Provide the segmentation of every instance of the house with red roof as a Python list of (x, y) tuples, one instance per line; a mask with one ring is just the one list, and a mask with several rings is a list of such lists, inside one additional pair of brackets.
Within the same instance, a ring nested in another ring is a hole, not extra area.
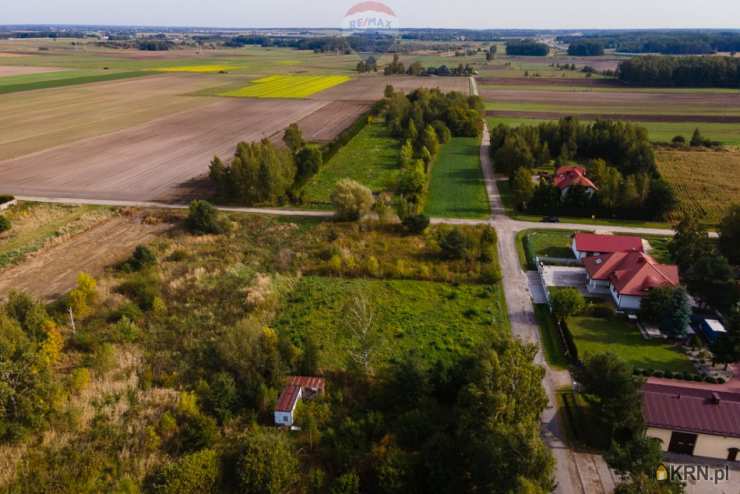
[(623, 251), (583, 258), (583, 262), (587, 275), (586, 285), (588, 292), (596, 294), (610, 294), (617, 308), (621, 310), (635, 311), (639, 310), (642, 298), (648, 294), (650, 290), (660, 287), (676, 287), (680, 284), (678, 266), (661, 264), (645, 253), (633, 251)]
[(572, 236), (571, 248), (576, 258), (580, 260), (589, 257), (618, 252), (626, 252), (630, 251), (639, 252), (644, 252), (643, 240), (639, 237), (631, 236), (603, 235), (579, 232)]
[(599, 189), (587, 176), (587, 172), (585, 168), (581, 166), (574, 165), (572, 166), (562, 166), (556, 170), (552, 180), (553, 185), (561, 191), (561, 197), (565, 197), (573, 187), (578, 186), (584, 187), (589, 196)]
[(324, 393), (325, 389), (325, 381), (323, 378), (302, 376), (289, 376), (286, 380), (285, 385), (279, 397), (274, 410), (274, 421), (276, 425), (281, 426), (289, 427), (293, 425), (295, 418), (294, 416), (297, 405), (301, 399), (309, 400)]
[(642, 387), (642, 411), (647, 427), (647, 436), (660, 440), (663, 451), (674, 453), (731, 461), (737, 461), (740, 450), (740, 394), (674, 385), (647, 383)]

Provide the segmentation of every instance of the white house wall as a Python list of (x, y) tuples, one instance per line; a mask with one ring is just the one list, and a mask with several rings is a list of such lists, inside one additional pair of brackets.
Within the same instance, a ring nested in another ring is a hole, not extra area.
[[(727, 459), (730, 449), (735, 448), (740, 449), (740, 438), (728, 437), (703, 434), (698, 434), (694, 452), (694, 456), (724, 460)], [(664, 452), (668, 452), (672, 431), (670, 430), (649, 427), (647, 431), (646, 436), (661, 440), (661, 448)]]

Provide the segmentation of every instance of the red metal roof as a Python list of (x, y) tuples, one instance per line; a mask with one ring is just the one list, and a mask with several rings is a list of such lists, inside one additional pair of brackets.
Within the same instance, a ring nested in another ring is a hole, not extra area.
[(678, 431), (707, 434), (730, 437), (740, 437), (740, 394), (647, 383), (643, 387), (643, 414), (648, 426), (653, 427)]
[(677, 266), (659, 264), (650, 256), (641, 252), (616, 252), (610, 254), (588, 257), (583, 260), (584, 266), (591, 279), (598, 280), (607, 280), (612, 284), (619, 294), (637, 296), (643, 296), (650, 290), (654, 288), (679, 285), (679, 275)]
[(643, 252), (643, 246), (642, 239), (638, 237), (630, 236), (601, 235), (588, 233), (576, 233), (575, 236), (576, 249), (581, 252), (597, 252), (602, 254), (615, 252), (630, 251)]
[(322, 392), (325, 390), (325, 379), (320, 377), (298, 376), (289, 376), (286, 380), (287, 384), (301, 387), (310, 389), (315, 391)]
[(275, 411), (280, 412), (293, 412), (301, 393), (301, 387), (288, 384), (283, 389), (275, 407)]
[(562, 190), (572, 186), (579, 185), (596, 190), (598, 190), (598, 188), (591, 180), (586, 177), (586, 168), (579, 166), (563, 166), (556, 170), (553, 180), (553, 184), (557, 187)]

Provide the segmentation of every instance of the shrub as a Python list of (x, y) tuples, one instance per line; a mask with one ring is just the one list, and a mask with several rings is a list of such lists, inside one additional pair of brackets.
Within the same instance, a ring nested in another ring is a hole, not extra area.
[(658, 369), (653, 371), (652, 375), (655, 377), (661, 378), (665, 376), (665, 372), (662, 370)]
[(556, 318), (561, 320), (577, 314), (581, 312), (585, 306), (585, 300), (580, 291), (574, 288), (564, 288), (553, 291), (551, 298), (551, 309), (553, 314)]
[(291, 443), (286, 435), (279, 432), (257, 430), (250, 433), (244, 439), (241, 456), (238, 463), (239, 475), (239, 484), (243, 492), (247, 492), (255, 494), (281, 494), (291, 491), (291, 487), (295, 484), (299, 477), (299, 463), (292, 449)]
[(154, 306), (155, 300), (159, 295), (158, 279), (152, 274), (141, 273), (133, 277), (129, 280), (121, 284), (116, 290), (119, 293), (128, 297), (139, 306), (142, 310), (147, 311), (151, 310)]
[(135, 249), (130, 259), (123, 264), (123, 269), (129, 271), (139, 271), (143, 269), (154, 265), (157, 261), (156, 257), (152, 251), (147, 246), (139, 245)]
[(115, 368), (116, 364), (116, 349), (109, 343), (104, 343), (97, 348), (89, 360), (91, 368), (99, 374), (105, 374)]
[(442, 232), (439, 237), (438, 242), (441, 252), (441, 256), (446, 259), (463, 259), (467, 258), (473, 246), (473, 241), (467, 234), (457, 227), (452, 228)]
[(218, 218), (218, 211), (208, 201), (196, 200), (191, 202), (188, 216), (186, 220), (186, 225), (189, 231), (195, 234), (217, 234), (223, 232), (223, 227)]
[(0, 233), (6, 232), (7, 231), (11, 229), (12, 225), (10, 221), (6, 216), (0, 215)]
[(166, 464), (157, 475), (153, 483), (152, 491), (157, 494), (205, 494), (216, 491), (217, 482), (219, 477), (219, 461), (217, 453), (209, 448), (185, 456), (173, 463)]
[(642, 376), (646, 374), (646, 373), (645, 369), (639, 367), (635, 367), (634, 369), (633, 367), (633, 374), (638, 376)]
[(430, 223), (430, 218), (422, 213), (417, 215), (409, 215), (403, 219), (403, 225), (410, 233), (415, 234), (422, 234), (428, 227)]
[(70, 376), (70, 390), (75, 394), (79, 394), (89, 386), (90, 382), (90, 374), (89, 369), (82, 367), (84, 368), (78, 368), (73, 371)]
[(616, 311), (613, 307), (605, 305), (591, 305), (588, 310), (588, 314), (593, 317), (608, 319), (612, 318), (616, 315)]
[(337, 218), (341, 220), (356, 221), (369, 213), (373, 206), (374, 200), (372, 193), (369, 188), (351, 179), (346, 178), (338, 181), (334, 191), (331, 196), (331, 200), (336, 210)]
[(482, 266), (480, 273), (480, 279), (482, 283), (489, 284), (494, 284), (499, 282), (502, 278), (502, 274), (500, 268), (494, 263), (490, 263)]

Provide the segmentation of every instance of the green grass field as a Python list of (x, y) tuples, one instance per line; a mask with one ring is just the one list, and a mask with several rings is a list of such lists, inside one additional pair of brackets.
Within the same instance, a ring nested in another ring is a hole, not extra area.
[(274, 75), (252, 81), (251, 85), (238, 89), (222, 93), (223, 96), (250, 98), (305, 98), (330, 88), (345, 83), (351, 79), (346, 76), (318, 76), (296, 75)]
[(435, 217), (470, 218), (486, 218), (490, 213), (489, 206), (480, 164), (480, 147), (478, 138), (453, 138), (450, 142), (443, 146), (433, 166), (425, 213), (430, 216)]
[(126, 72), (79, 71), (64, 71), (56, 72), (15, 76), (0, 78), (0, 94), (5, 94), (42, 89), (57, 88), (99, 82), (111, 81), (143, 76), (151, 75), (151, 72), (138, 71)]
[(400, 146), (397, 140), (390, 135), (383, 122), (371, 122), (363, 129), (346, 145), (339, 150), (322, 168), (319, 172), (304, 188), (304, 201), (310, 205), (331, 208), (330, 197), (338, 180), (344, 178), (351, 178), (369, 187), (376, 193), (393, 188), (396, 182), (399, 171), (399, 158)]
[(647, 341), (643, 339), (637, 327), (623, 320), (616, 317), (610, 320), (584, 316), (569, 318), (568, 324), (576, 344), (581, 360), (587, 355), (605, 352), (611, 352), (616, 354), (630, 366), (653, 369), (659, 369), (669, 372), (694, 372), (694, 368), (686, 355), (670, 344), (656, 341)]
[(574, 257), (571, 247), (571, 237), (574, 232), (569, 230), (529, 230), (522, 238), (523, 249), (529, 269), (535, 269), (535, 257), (551, 257), (573, 259)]
[(501, 286), (465, 285), (455, 286), (443, 283), (412, 281), (399, 281), (304, 277), (285, 303), (275, 326), (277, 331), (286, 333), (298, 342), (310, 335), (321, 347), (320, 363), (323, 368), (332, 370), (346, 368), (351, 350), (358, 342), (347, 325), (347, 305), (360, 293), (370, 302), (374, 318), (374, 343), (370, 361), (376, 366), (402, 359), (406, 355), (415, 354), (428, 364), (447, 361), (454, 356), (471, 352), (486, 340), (508, 334), (508, 322)]

